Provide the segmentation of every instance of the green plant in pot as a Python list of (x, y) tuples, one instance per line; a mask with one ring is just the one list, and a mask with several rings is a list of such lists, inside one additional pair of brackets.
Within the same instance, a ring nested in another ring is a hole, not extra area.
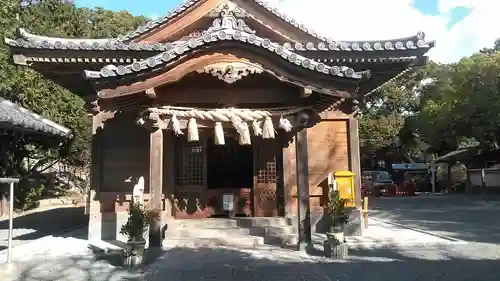
[(348, 200), (344, 198), (340, 198), (339, 192), (336, 190), (330, 187), (328, 202), (326, 208), (329, 225), (329, 229), (327, 233), (327, 239), (324, 243), (325, 256), (338, 259), (347, 257), (348, 252), (347, 243), (345, 243), (344, 230), (344, 225), (348, 222), (350, 210), (346, 206)]
[(127, 222), (123, 225), (122, 225), (121, 229), (120, 234), (126, 235), (128, 237), (128, 241), (145, 241), (144, 236), (148, 229), (149, 221), (147, 214), (147, 212), (141, 203), (135, 202), (129, 209), (128, 218)]
[(128, 217), (127, 221), (121, 228), (120, 234), (126, 235), (128, 237), (127, 246), (125, 250), (124, 257), (124, 266), (129, 268), (141, 264), (144, 256), (146, 240), (144, 238), (149, 226), (150, 220), (148, 217), (148, 213), (141, 203), (137, 202), (134, 202), (129, 209)]
[(329, 189), (329, 199), (326, 207), (327, 211), (327, 215), (329, 224), (329, 233), (334, 233), (343, 232), (344, 225), (348, 222), (350, 210), (346, 206), (348, 199), (344, 198), (340, 198), (339, 192), (333, 189)]

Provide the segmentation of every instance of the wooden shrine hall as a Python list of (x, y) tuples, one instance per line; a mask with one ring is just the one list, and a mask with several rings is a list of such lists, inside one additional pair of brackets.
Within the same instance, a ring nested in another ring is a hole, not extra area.
[(109, 236), (99, 229), (112, 225), (114, 234), (125, 220), (134, 185), (141, 176), (145, 178), (145, 198), (151, 206), (162, 210), (162, 221), (223, 216), (222, 194), (234, 194), (234, 216), (283, 216), (288, 217), (321, 216), (327, 193), (324, 185), (329, 172), (349, 170), (355, 173), (355, 205), (361, 209), (359, 147), (357, 114), (364, 97), (413, 67), (423, 65), (428, 61), (425, 55), (434, 44), (425, 40), (423, 33), (404, 38), (372, 41), (339, 41), (321, 36), (261, 0), (190, 0), (163, 16), (116, 38), (91, 39), (45, 37), (19, 29), (17, 38), (5, 39), (11, 50), (14, 63), (32, 68), (86, 100), (93, 120), (90, 214), (90, 239), (105, 239)]

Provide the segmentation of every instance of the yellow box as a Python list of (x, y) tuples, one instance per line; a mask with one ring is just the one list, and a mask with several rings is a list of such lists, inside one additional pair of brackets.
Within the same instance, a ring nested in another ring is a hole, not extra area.
[(354, 179), (355, 175), (353, 172), (349, 171), (338, 171), (333, 174), (335, 180), (337, 184), (337, 188), (339, 192), (339, 196), (348, 200), (347, 204), (345, 205), (348, 207), (355, 207), (355, 202)]

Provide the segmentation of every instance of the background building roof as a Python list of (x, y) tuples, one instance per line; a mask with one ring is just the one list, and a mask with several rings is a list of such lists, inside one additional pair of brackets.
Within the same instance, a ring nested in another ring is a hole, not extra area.
[(0, 97), (0, 128), (25, 132), (35, 133), (39, 133), (68, 138), (72, 137), (71, 130), (37, 114), (6, 99)]

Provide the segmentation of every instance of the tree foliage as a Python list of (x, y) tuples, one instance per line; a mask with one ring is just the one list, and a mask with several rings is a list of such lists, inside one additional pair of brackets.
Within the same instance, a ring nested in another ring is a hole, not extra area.
[[(0, 170), (0, 176), (17, 176), (28, 177), (37, 170), (57, 161), (63, 160), (72, 164), (84, 166), (89, 163), (90, 121), (84, 109), (84, 103), (81, 98), (46, 79), (36, 72), (28, 68), (11, 65), (9, 50), (2, 40), (0, 44), (0, 96), (11, 100), (43, 116), (51, 119), (71, 129), (74, 135), (71, 145), (57, 146), (48, 143), (44, 140), (20, 135), (10, 132), (6, 132), (2, 139), (2, 163)], [(60, 0), (3, 0), (0, 10), (0, 38), (14, 38), (17, 27), (23, 27), (32, 33), (48, 36), (93, 38), (114, 37), (134, 29), (147, 20), (143, 17), (135, 17), (126, 12), (114, 12), (105, 10), (101, 8), (94, 9), (78, 8), (70, 1)], [(27, 167), (23, 164), (27, 158), (37, 160), (34, 165)]]
[[(400, 152), (411, 160), (422, 160), (422, 155), (431, 154), (442, 155), (457, 149), (480, 145), (492, 149), (498, 149), (500, 140), (500, 39), (497, 39), (492, 48), (485, 48), (479, 52), (452, 64), (443, 64), (431, 63), (424, 67), (416, 69), (392, 82), (367, 99), (360, 126), (360, 135), (365, 138), (362, 141), (362, 151), (368, 158), (376, 156), (388, 158), (396, 152)], [(409, 160), (402, 157), (398, 160)]]
[(449, 151), (477, 143), (494, 148), (498, 148), (500, 133), (498, 126), (500, 119), (500, 85), (499, 81), (500, 69), (500, 52), (496, 52), (475, 54), (468, 58), (465, 58), (454, 64), (447, 66), (440, 78), (425, 91), (426, 96), (422, 103), (421, 108), (419, 129), (423, 132), (423, 136), (437, 151)]

